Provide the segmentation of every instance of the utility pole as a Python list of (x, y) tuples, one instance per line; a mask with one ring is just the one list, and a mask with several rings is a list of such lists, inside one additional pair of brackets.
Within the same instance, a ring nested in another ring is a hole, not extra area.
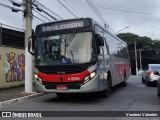
[(28, 51), (28, 39), (32, 34), (32, 3), (31, 5), (32, 1), (33, 0), (24, 0), (24, 22), (25, 38), (25, 92), (28, 93), (32, 93), (33, 91), (33, 87), (32, 72), (32, 56)]
[(137, 45), (136, 41), (134, 41), (135, 53), (135, 58), (136, 70), (136, 74), (138, 77), (138, 71), (137, 58), (137, 54), (136, 43)]
[(141, 49), (139, 50), (140, 62), (140, 68), (142, 71), (142, 67), (141, 54)]

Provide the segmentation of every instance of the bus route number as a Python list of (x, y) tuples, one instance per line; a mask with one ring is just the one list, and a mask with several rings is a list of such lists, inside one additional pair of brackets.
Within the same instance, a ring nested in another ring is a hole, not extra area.
[(68, 80), (71, 81), (79, 81), (80, 79), (80, 77), (69, 77)]

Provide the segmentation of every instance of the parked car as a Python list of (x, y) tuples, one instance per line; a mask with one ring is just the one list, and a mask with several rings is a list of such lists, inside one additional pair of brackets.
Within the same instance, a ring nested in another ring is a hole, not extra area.
[(142, 81), (144, 84), (145, 82), (147, 86), (151, 83), (157, 83), (158, 78), (160, 74), (160, 64), (148, 64), (142, 75)]
[(141, 76), (143, 74), (144, 70), (143, 69), (139, 69), (138, 72), (138, 76)]
[(157, 94), (159, 98), (160, 96), (160, 76), (159, 79), (157, 81)]

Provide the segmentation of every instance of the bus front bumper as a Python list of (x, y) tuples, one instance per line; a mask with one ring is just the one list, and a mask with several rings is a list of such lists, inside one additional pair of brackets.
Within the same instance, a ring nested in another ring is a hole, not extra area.
[[(34, 91), (37, 92), (46, 92), (61, 93), (84, 93), (95, 92), (100, 91), (99, 87), (99, 83), (98, 82), (97, 77), (94, 78), (86, 83), (85, 84), (81, 84), (79, 89), (65, 89), (61, 90), (53, 88), (54, 89), (50, 88), (52, 89), (46, 89), (45, 85), (40, 84), (37, 80), (34, 80)], [(62, 87), (64, 85), (63, 83)]]

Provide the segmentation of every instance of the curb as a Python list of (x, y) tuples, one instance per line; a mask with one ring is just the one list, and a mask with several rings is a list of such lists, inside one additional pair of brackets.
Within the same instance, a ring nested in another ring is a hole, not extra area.
[(43, 95), (45, 94), (43, 93), (36, 93), (26, 96), (22, 97), (9, 100), (1, 102), (0, 103), (0, 108), (2, 108), (12, 104), (18, 103), (28, 100), (38, 97), (42, 96)]

